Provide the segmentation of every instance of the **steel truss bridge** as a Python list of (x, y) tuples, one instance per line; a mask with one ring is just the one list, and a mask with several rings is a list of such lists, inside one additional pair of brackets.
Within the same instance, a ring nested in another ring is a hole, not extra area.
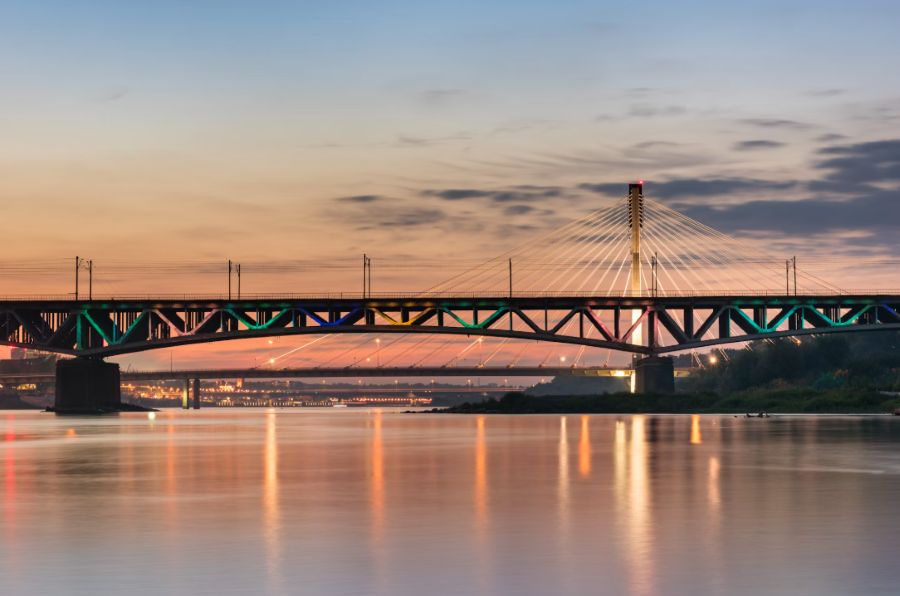
[[(231, 297), (232, 265), (228, 261), (228, 296), (163, 296), (93, 298), (93, 260), (88, 261), (88, 300), (79, 299), (78, 281), (83, 259), (75, 258), (75, 295), (0, 299), (0, 344), (77, 357), (56, 363), (56, 411), (107, 410), (119, 406), (120, 367), (104, 358), (155, 349), (230, 340), (283, 336), (353, 334), (417, 334), (421, 339), (400, 354), (406, 354), (432, 336), (500, 339), (484, 366), (510, 340), (576, 345), (648, 356), (634, 360), (634, 373), (629, 375), (633, 391), (666, 393), (674, 390), (673, 361), (655, 356), (709, 346), (763, 339), (843, 332), (900, 329), (900, 292), (843, 290), (798, 265), (796, 257), (783, 260), (695, 221), (660, 203), (643, 200), (643, 183), (629, 185), (628, 196), (531, 240), (527, 244), (454, 275), (438, 285), (419, 292), (376, 294), (371, 291), (371, 259), (364, 255), (361, 294), (256, 295)], [(416, 376), (449, 376), (454, 367), (417, 368), (433, 351), (410, 366)], [(196, 404), (202, 370), (180, 376), (192, 385)], [(281, 376), (276, 368), (263, 367), (260, 376)], [(335, 374), (361, 375), (352, 364)], [(549, 376), (550, 368), (539, 367), (534, 376)], [(322, 369), (310, 369), (310, 376), (327, 376)], [(450, 363), (457, 360), (474, 346), (469, 344)], [(297, 352), (318, 340), (313, 340), (288, 352)], [(503, 376), (513, 376), (512, 369), (504, 368)]]
[(236, 300), (218, 298), (73, 301), (48, 299), (0, 301), (0, 344), (67, 355), (100, 358), (162, 348), (235, 339), (312, 334), (359, 333), (393, 333), (480, 336), (582, 345), (647, 355), (657, 355), (713, 345), (767, 338), (852, 331), (900, 329), (900, 294), (768, 295), (602, 296), (537, 294), (526, 296), (428, 296), (396, 295), (373, 297), (272, 297)]
[[(660, 203), (643, 200), (643, 183), (629, 185), (628, 196), (536, 238), (521, 247), (472, 267), (423, 292), (376, 294), (371, 292), (371, 258), (363, 257), (363, 292), (356, 294), (255, 295), (231, 297), (232, 265), (228, 265), (228, 296), (152, 296), (78, 299), (78, 277), (83, 259), (75, 258), (75, 296), (0, 299), (0, 344), (78, 357), (57, 363), (57, 396), (72, 395), (71, 403), (85, 402), (98, 387), (112, 387), (119, 378), (118, 367), (101, 359), (148, 350), (228, 340), (300, 335), (380, 334), (433, 335), (500, 339), (491, 359), (508, 339), (600, 348), (650, 357), (709, 346), (763, 339), (843, 332), (900, 329), (900, 292), (848, 292), (798, 266), (796, 256), (785, 261), (689, 218)], [(635, 390), (671, 392), (673, 369), (670, 359), (635, 359), (632, 386)], [(442, 367), (433, 375), (448, 376), (453, 367)], [(88, 261), (90, 297), (93, 271), (93, 260)], [(279, 375), (275, 369), (262, 366), (265, 375)], [(414, 367), (416, 374), (430, 376), (431, 372)], [(547, 376), (549, 369), (540, 369), (535, 376)], [(324, 376), (320, 368), (309, 376)], [(60, 384), (60, 370), (68, 380)]]

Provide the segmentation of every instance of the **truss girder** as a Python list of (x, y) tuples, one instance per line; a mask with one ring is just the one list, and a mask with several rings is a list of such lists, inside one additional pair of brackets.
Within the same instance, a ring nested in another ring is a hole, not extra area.
[[(823, 296), (585, 297), (500, 297), (434, 298), (413, 296), (393, 299), (298, 299), (232, 302), (224, 301), (84, 302), (62, 301), (0, 302), (0, 344), (74, 355), (107, 356), (179, 345), (264, 336), (331, 333), (420, 333), (493, 336), (584, 345), (645, 354), (660, 354), (704, 346), (764, 338), (834, 332), (900, 328), (900, 296), (875, 295)], [(646, 338), (642, 344), (634, 340), (642, 336)], [(635, 333), (642, 325), (646, 333)]]

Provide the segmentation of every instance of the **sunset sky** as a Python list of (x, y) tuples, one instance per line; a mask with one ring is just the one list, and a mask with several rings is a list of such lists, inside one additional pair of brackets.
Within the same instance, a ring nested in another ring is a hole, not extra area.
[[(900, 288), (894, 257), (900, 217), (900, 40), (896, 30), (900, 9), (896, 1), (620, 2), (235, 2), (229, 1), (82, 2), (5, 0), (0, 7), (0, 189), (6, 225), (0, 276), (6, 294), (71, 291), (70, 261), (75, 254), (95, 260), (98, 292), (224, 291), (224, 279), (202, 268), (231, 258), (248, 264), (246, 291), (358, 290), (356, 263), (364, 251), (380, 264), (407, 264), (375, 290), (428, 288), (457, 269), (529, 241), (535, 235), (602, 206), (623, 193), (627, 182), (645, 178), (647, 196), (780, 256), (797, 254), (811, 269), (857, 287)], [(232, 344), (175, 352), (220, 363), (242, 351), (270, 349)], [(883, 263), (876, 274), (851, 267), (853, 258)], [(271, 264), (288, 261), (319, 264), (285, 273)], [(30, 263), (34, 274), (8, 271), (14, 263)], [(169, 360), (166, 354), (136, 356), (141, 363)], [(254, 279), (251, 263), (271, 265)], [(287, 350), (308, 340), (280, 340)]]

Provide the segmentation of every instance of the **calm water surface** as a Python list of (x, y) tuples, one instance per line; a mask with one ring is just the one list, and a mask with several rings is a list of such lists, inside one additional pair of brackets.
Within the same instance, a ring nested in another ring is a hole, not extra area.
[(761, 421), (723, 416), (487, 416), (407, 415), (391, 410), (239, 410), (130, 414), (106, 418), (68, 418), (36, 413), (0, 412), (0, 513), (0, 594), (510, 594), (900, 594), (900, 417), (780, 417)]

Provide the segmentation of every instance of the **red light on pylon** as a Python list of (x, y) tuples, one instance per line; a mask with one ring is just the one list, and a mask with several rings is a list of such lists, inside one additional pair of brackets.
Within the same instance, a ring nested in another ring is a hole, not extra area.
[(644, 180), (642, 179), (641, 178), (638, 182), (639, 185), (643, 185), (644, 184)]

